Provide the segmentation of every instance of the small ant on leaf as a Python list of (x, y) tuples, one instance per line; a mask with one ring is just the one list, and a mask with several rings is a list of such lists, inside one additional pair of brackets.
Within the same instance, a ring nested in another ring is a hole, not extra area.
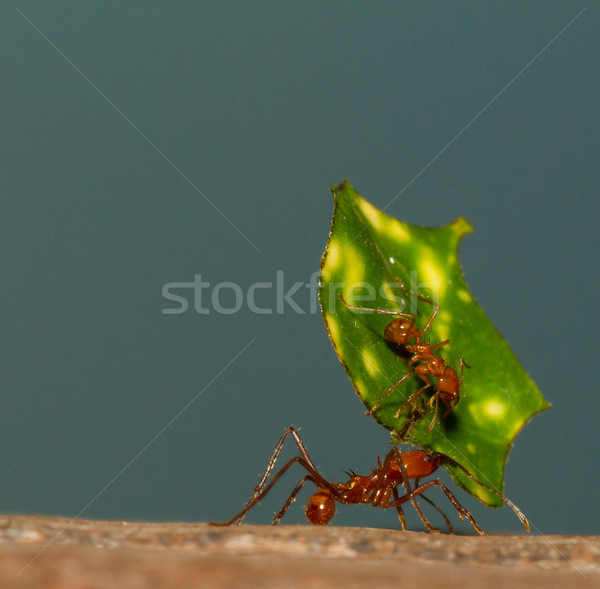
[[(266, 495), (291, 466), (297, 463), (307, 472), (295, 486), (284, 505), (274, 518), (273, 524), (278, 524), (307, 481), (312, 482), (318, 489), (310, 498), (305, 508), (306, 517), (312, 525), (325, 525), (335, 516), (336, 503), (347, 504), (369, 504), (375, 507), (396, 508), (403, 530), (407, 529), (402, 505), (410, 501), (429, 532), (440, 532), (427, 519), (416, 502), (416, 498), (422, 498), (435, 507), (443, 515), (451, 534), (453, 530), (447, 517), (439, 507), (422, 494), (431, 487), (438, 487), (443, 491), (462, 519), (466, 517), (480, 535), (484, 534), (469, 511), (460, 504), (454, 495), (438, 478), (423, 483), (419, 482), (421, 478), (431, 475), (442, 465), (446, 463), (457, 467), (470, 479), (499, 497), (514, 511), (527, 531), (529, 531), (529, 522), (519, 508), (503, 495), (475, 478), (460, 464), (444, 454), (422, 450), (414, 450), (402, 453), (396, 446), (387, 454), (383, 462), (378, 459), (377, 467), (367, 477), (349, 471), (347, 483), (334, 483), (327, 480), (318, 472), (298, 434), (293, 427), (288, 427), (280, 439), (268, 463), (267, 468), (250, 499), (242, 511), (226, 522), (209, 522), (210, 524), (226, 526), (234, 523), (241, 524), (248, 511)], [(292, 458), (267, 483), (283, 445), (288, 435), (292, 436), (300, 454)], [(399, 486), (403, 492), (401, 496), (398, 490)]]
[[(444, 419), (460, 399), (460, 391), (463, 381), (463, 367), (471, 368), (460, 357), (460, 379), (454, 369), (446, 365), (442, 357), (434, 355), (433, 350), (437, 350), (450, 343), (449, 339), (434, 345), (422, 341), (423, 337), (434, 321), (439, 311), (439, 305), (428, 299), (407, 289), (403, 283), (398, 279), (401, 288), (409, 295), (415, 296), (419, 300), (434, 306), (434, 311), (421, 332), (415, 325), (415, 316), (411, 314), (382, 309), (362, 307), (349, 304), (344, 299), (340, 292), (339, 297), (344, 305), (349, 309), (372, 312), (377, 314), (392, 315), (396, 317), (385, 327), (383, 336), (385, 340), (404, 348), (410, 356), (408, 360), (408, 372), (398, 381), (387, 389), (366, 415), (371, 415), (376, 411), (387, 396), (414, 373), (426, 384), (412, 395), (399, 407), (394, 417), (398, 419), (404, 407), (413, 401), (431, 387), (435, 389), (429, 403), (434, 412), (432, 420), (424, 433), (429, 433), (435, 424), (440, 399), (446, 408)], [(435, 382), (430, 381), (430, 377), (436, 378)]]

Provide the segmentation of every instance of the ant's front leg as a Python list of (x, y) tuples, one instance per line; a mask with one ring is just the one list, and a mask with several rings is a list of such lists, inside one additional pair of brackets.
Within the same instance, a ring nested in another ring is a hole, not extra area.
[(286, 502), (278, 513), (275, 517), (272, 523), (274, 525), (278, 524), (289, 507), (295, 500), (296, 496), (302, 488), (307, 481), (311, 481), (314, 483), (314, 478), (310, 475), (305, 475), (299, 482), (290, 494)]
[(477, 479), (462, 465), (447, 455), (440, 453), (433, 453), (432, 456), (434, 456), (437, 461), (451, 464), (459, 468), (468, 478), (487, 490), (491, 492), (504, 501), (513, 511), (519, 519), (528, 533), (530, 530), (530, 525), (527, 519), (521, 510), (511, 501), (507, 497), (490, 486)]
[(470, 512), (460, 504), (454, 495), (439, 479), (436, 479), (422, 484), (413, 490), (414, 493), (422, 494), (426, 490), (434, 486), (439, 487), (446, 495), (459, 514), (460, 519), (467, 518), (479, 535), (485, 535), (485, 534), (478, 525)]

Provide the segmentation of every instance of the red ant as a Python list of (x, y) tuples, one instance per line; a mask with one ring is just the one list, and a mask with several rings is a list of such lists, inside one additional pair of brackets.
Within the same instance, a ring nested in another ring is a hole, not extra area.
[[(397, 382), (387, 389), (366, 415), (371, 415), (376, 411), (387, 396), (414, 373), (426, 384), (407, 399), (399, 408), (394, 416), (397, 420), (405, 407), (432, 386), (436, 389), (429, 403), (432, 409), (435, 401), (434, 417), (424, 433), (429, 433), (435, 424), (440, 399), (446, 408), (444, 419), (460, 399), (460, 391), (463, 381), (463, 367), (471, 368), (460, 357), (460, 380), (454, 369), (446, 365), (443, 359), (432, 352), (450, 343), (449, 339), (432, 346), (428, 343), (421, 340), (435, 319), (439, 311), (439, 305), (420, 295), (408, 290), (401, 281), (399, 286), (408, 294), (433, 306), (434, 310), (422, 331), (415, 326), (415, 316), (407, 313), (381, 309), (361, 307), (348, 304), (340, 293), (339, 298), (347, 308), (357, 310), (396, 316), (384, 329), (384, 339), (392, 343), (403, 347), (411, 356), (408, 362), (408, 372)], [(435, 383), (431, 382), (430, 377), (435, 377)], [(414, 339), (414, 343), (409, 343)]]
[[(298, 434), (293, 427), (288, 427), (280, 439), (268, 463), (267, 468), (253, 494), (243, 510), (225, 523), (209, 522), (213, 525), (230, 525), (235, 522), (240, 525), (249, 510), (261, 500), (293, 464), (298, 463), (307, 473), (295, 486), (284, 505), (274, 518), (273, 524), (278, 524), (306, 482), (311, 481), (318, 489), (310, 498), (305, 508), (306, 517), (312, 525), (325, 525), (335, 516), (335, 503), (348, 504), (369, 504), (375, 507), (396, 509), (404, 531), (406, 526), (402, 505), (410, 500), (429, 532), (440, 532), (427, 519), (416, 502), (416, 498), (422, 498), (435, 507), (443, 516), (451, 534), (453, 530), (447, 517), (440, 508), (422, 494), (433, 486), (440, 487), (462, 518), (466, 517), (480, 536), (484, 534), (469, 511), (458, 502), (454, 495), (438, 478), (420, 484), (419, 480), (434, 473), (443, 464), (448, 463), (460, 469), (468, 478), (499, 497), (514, 511), (527, 531), (530, 529), (528, 521), (519, 508), (503, 495), (475, 478), (461, 465), (451, 458), (441, 453), (416, 450), (403, 453), (396, 447), (392, 448), (382, 463), (378, 457), (377, 466), (367, 477), (352, 472), (346, 473), (350, 477), (347, 483), (335, 483), (328, 481), (318, 472)], [(273, 476), (271, 481), (266, 485), (285, 440), (291, 434), (301, 455), (292, 458)], [(400, 495), (397, 488), (402, 485), (405, 493)], [(414, 487), (410, 486), (410, 480), (414, 480)]]

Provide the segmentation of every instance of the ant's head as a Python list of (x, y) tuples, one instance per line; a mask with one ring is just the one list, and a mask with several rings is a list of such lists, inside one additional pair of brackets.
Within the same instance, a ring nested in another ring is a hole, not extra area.
[(436, 453), (432, 453), (424, 450), (412, 450), (402, 454), (402, 462), (406, 471), (408, 478), (413, 479), (418, 479), (427, 477), (436, 471), (442, 462)]
[(320, 489), (310, 497), (305, 510), (306, 516), (310, 523), (314, 525), (325, 525), (332, 519), (335, 514), (335, 501), (330, 490), (328, 489)]
[(435, 386), (436, 390), (440, 394), (440, 398), (446, 405), (448, 408), (450, 401), (455, 405), (459, 399), (459, 393), (461, 386), (461, 384), (455, 371), (451, 367), (445, 366), (438, 376)]

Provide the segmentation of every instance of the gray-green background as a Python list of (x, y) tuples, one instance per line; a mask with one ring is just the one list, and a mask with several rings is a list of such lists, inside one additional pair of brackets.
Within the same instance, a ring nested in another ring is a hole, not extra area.
[[(462, 242), (461, 257), (467, 284), (554, 407), (528, 424), (516, 440), (506, 471), (506, 491), (542, 533), (598, 533), (598, 238), (600, 59), (599, 8), (582, 2), (477, 3), (257, 2), (15, 2), (2, 3), (0, 26), (1, 313), (0, 326), (0, 510), (98, 518), (197, 521), (228, 518), (245, 503), (280, 433), (290, 424), (298, 426), (315, 461), (329, 479), (342, 480), (344, 468), (367, 472), (388, 448), (388, 433), (367, 417), (329, 343), (319, 312), (311, 314), (305, 287), (293, 299), (308, 313), (252, 314), (245, 305), (237, 314), (163, 314), (162, 285), (176, 281), (235, 282), (246, 292), (254, 282), (273, 282), (282, 270), (286, 289), (316, 272), (328, 234), (333, 203), (328, 187), (346, 177), (373, 203), (387, 212), (411, 223), (436, 226), (466, 215), (477, 231)], [(517, 531), (521, 526), (509, 510), (493, 511), (458, 492), (485, 530)], [(367, 507), (342, 507), (337, 524), (398, 527), (396, 515)], [(249, 521), (266, 523), (292, 486), (292, 476), (276, 496), (255, 511)], [(275, 308), (275, 288), (256, 292), (259, 306)], [(301, 500), (289, 512), (288, 523), (303, 522)], [(232, 293), (222, 292), (222, 305), (233, 305)]]

